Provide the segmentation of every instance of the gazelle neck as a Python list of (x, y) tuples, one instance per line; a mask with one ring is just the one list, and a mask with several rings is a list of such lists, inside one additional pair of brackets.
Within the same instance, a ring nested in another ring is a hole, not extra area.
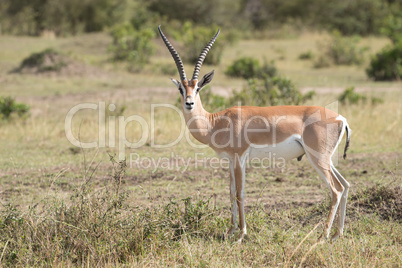
[(183, 108), (183, 112), (187, 127), (194, 138), (200, 142), (204, 144), (210, 144), (210, 134), (213, 123), (211, 120), (212, 119), (211, 114), (204, 109), (199, 95), (195, 101), (196, 101), (194, 109), (190, 112)]

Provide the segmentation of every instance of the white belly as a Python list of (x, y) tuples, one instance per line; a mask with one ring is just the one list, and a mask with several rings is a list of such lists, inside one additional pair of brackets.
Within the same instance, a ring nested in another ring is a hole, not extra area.
[(294, 135), (279, 143), (271, 145), (251, 145), (247, 151), (249, 159), (258, 158), (271, 158), (269, 159), (276, 158), (280, 158), (286, 160), (290, 160), (298, 157), (304, 154), (304, 150), (298, 141), (300, 139), (300, 135)]

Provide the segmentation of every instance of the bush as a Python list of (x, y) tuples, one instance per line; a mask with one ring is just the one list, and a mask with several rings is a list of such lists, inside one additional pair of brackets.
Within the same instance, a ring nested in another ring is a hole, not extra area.
[(248, 79), (248, 86), (240, 91), (234, 91), (233, 96), (227, 100), (227, 105), (235, 105), (239, 103), (242, 105), (263, 106), (288, 105), (292, 104), (297, 105), (313, 97), (315, 93), (311, 91), (306, 94), (302, 94), (295, 86), (290, 79), (284, 78), (277, 76), (277, 69), (272, 60), (269, 64), (265, 61), (263, 66), (261, 68), (257, 59), (250, 58), (242, 58), (235, 61), (227, 70), (226, 74), (233, 76), (239, 76)]
[(240, 77), (246, 79), (253, 78), (258, 76), (261, 70), (261, 67), (259, 62), (257, 59), (249, 57), (244, 57), (234, 61), (227, 69), (225, 73), (226, 75), (234, 77)]
[(53, 32), (58, 36), (63, 36), (85, 32), (101, 31), (116, 24), (126, 20), (135, 14), (138, 14), (138, 10), (141, 4), (138, 0), (127, 1), (105, 0), (88, 0), (84, 1), (70, 0), (54, 0), (50, 1), (44, 0), (17, 0), (15, 1), (0, 1), (0, 18), (1, 30), (10, 34), (24, 34), (39, 35), (44, 31), (49, 31)]
[(399, 16), (389, 15), (384, 21), (381, 31), (391, 40), (392, 44), (385, 47), (380, 52), (373, 56), (372, 56), (369, 67), (365, 70), (368, 76), (376, 81), (395, 80), (400, 80), (402, 76), (402, 19), (400, 16), (402, 13)]
[(208, 88), (203, 89), (201, 93), (201, 97), (202, 103), (205, 109), (212, 111), (221, 110), (227, 108), (227, 100), (222, 96), (213, 93), (210, 87), (206, 87)]
[(382, 31), (385, 35), (389, 37), (392, 43), (391, 45), (385, 47), (378, 53), (371, 58), (370, 64), (366, 71), (367, 75), (372, 78), (376, 81), (395, 80), (400, 80), (402, 75), (402, 31), (401, 33), (402, 25), (402, 19), (391, 15), (386, 18)]
[(259, 78), (263, 78), (274, 77), (277, 75), (277, 69), (275, 65), (274, 61), (269, 62), (269, 63), (265, 60), (264, 59), (264, 63), (261, 69), (260, 75)]
[(306, 51), (308, 52), (304, 52), (299, 55), (298, 59), (303, 60), (308, 60), (313, 58), (313, 53), (310, 51)]
[[(348, 87), (338, 98), (339, 101), (343, 104), (353, 104), (364, 103), (366, 102), (368, 98), (366, 96), (355, 92), (355, 88), (353, 87)], [(383, 101), (381, 98), (371, 97), (370, 100), (372, 105), (383, 103)]]
[(338, 32), (334, 32), (332, 39), (329, 44), (327, 52), (329, 57), (331, 58), (336, 65), (343, 65), (362, 64), (364, 57), (364, 53), (368, 48), (360, 48), (357, 46), (360, 40), (357, 36), (351, 37), (344, 37)]
[(388, 46), (382, 49), (383, 50), (372, 57), (368, 68), (366, 72), (368, 76), (376, 81), (395, 80), (400, 80), (402, 76), (402, 41), (400, 44), (393, 46)]
[(337, 30), (346, 35), (350, 35), (357, 34), (361, 35), (378, 34), (383, 20), (386, 15), (400, 9), (400, 1), (366, 0), (358, 0), (352, 1), (348, 0), (328, 1), (314, 1), (314, 4), (307, 0), (293, 0), (289, 1), (275, 0), (261, 0), (257, 1), (242, 1), (242, 5), (241, 9), (245, 20), (256, 30), (264, 30), (268, 28), (276, 29), (288, 23), (295, 25), (307, 25), (313, 28), (322, 28), (330, 30)]
[(324, 68), (329, 67), (331, 66), (331, 62), (329, 58), (324, 55), (320, 55), (313, 63), (313, 67), (316, 68)]
[(147, 29), (136, 30), (131, 23), (127, 23), (116, 26), (111, 32), (113, 39), (113, 44), (110, 46), (110, 50), (113, 54), (113, 60), (118, 61), (127, 61), (129, 64), (129, 70), (135, 72), (140, 71), (145, 64), (149, 62), (150, 58), (154, 53), (155, 49), (152, 43), (152, 39), (155, 37), (155, 33), (152, 29), (146, 28)]
[(255, 78), (272, 77), (277, 74), (277, 70), (272, 60), (269, 64), (265, 60), (262, 67), (257, 59), (250, 57), (244, 57), (236, 60), (228, 67), (225, 73), (226, 75), (234, 77), (238, 77), (246, 79)]
[[(186, 22), (177, 33), (173, 33), (175, 39), (182, 42), (183, 48), (180, 50), (184, 51), (180, 53), (184, 61), (194, 64), (196, 63), (201, 52), (209, 41), (211, 40), (216, 33), (218, 29), (218, 27), (214, 25), (208, 27), (206, 26), (193, 26), (190, 22)], [(203, 62), (207, 64), (216, 65), (220, 63), (224, 48), (236, 41), (236, 37), (229, 33), (223, 33), (221, 32), (218, 38), (211, 49)]]
[(170, 20), (176, 20), (182, 24), (189, 21), (197, 25), (211, 25), (216, 24), (226, 29), (236, 24), (240, 26), (241, 22), (235, 20), (239, 15), (241, 0), (194, 0), (190, 1), (182, 0), (147, 0), (148, 8), (149, 11), (157, 13), (159, 18), (164, 17)]
[(398, 16), (390, 15), (385, 18), (383, 23), (383, 27), (381, 29), (381, 33), (387, 36), (391, 41), (394, 45), (402, 42), (402, 17), (401, 19), (402, 14), (402, 10), (401, 12)]
[(29, 69), (39, 73), (46, 72), (55, 71), (59, 71), (67, 65), (67, 64), (63, 56), (57, 51), (51, 48), (49, 48), (40, 52), (32, 54), (23, 60), (19, 67), (16, 71), (20, 71), (24, 69)]
[[(356, 0), (352, 1), (346, 0), (340, 0), (338, 1), (323, 1), (323, 9), (317, 11), (321, 13), (318, 15), (319, 19), (318, 23), (325, 26), (330, 29), (335, 29), (345, 35), (352, 35), (357, 34), (362, 35), (366, 35), (375, 33), (379, 33), (380, 24), (386, 13), (389, 12), (385, 3), (388, 1), (374, 0)], [(325, 13), (321, 11), (325, 9)]]
[[(247, 87), (244, 88), (240, 91), (234, 91), (231, 97), (227, 98), (213, 93), (211, 89), (208, 87), (204, 89), (200, 92), (200, 95), (204, 108), (209, 111), (214, 112), (236, 105), (258, 106), (262, 107), (265, 106), (288, 105), (299, 105), (310, 99), (315, 95), (315, 91), (311, 91), (306, 94), (303, 94), (295, 88), (294, 84), (287, 78), (276, 77), (270, 78), (268, 77), (264, 79), (249, 79)], [(178, 97), (176, 104), (177, 107), (181, 108), (181, 97)]]
[(339, 101), (343, 104), (356, 104), (363, 101), (366, 101), (367, 97), (363, 95), (355, 92), (355, 88), (353, 87), (349, 87), (345, 89), (345, 90), (338, 98)]
[(351, 65), (355, 64), (358, 65), (363, 63), (364, 59), (364, 54), (366, 50), (367, 52), (368, 47), (357, 47), (360, 40), (357, 36), (349, 37), (343, 37), (339, 31), (334, 31), (332, 35), (330, 40), (322, 45), (323, 53), (313, 65), (317, 68), (322, 67), (326, 67), (330, 63), (337, 65)]
[(11, 97), (0, 97), (0, 119), (10, 119), (14, 113), (20, 117), (22, 117), (28, 114), (30, 107), (27, 105), (23, 103), (19, 103), (15, 102), (15, 99)]
[(314, 91), (311, 91), (306, 94), (302, 94), (299, 90), (297, 90), (292, 81), (286, 78), (279, 77), (267, 78), (269, 77), (259, 80), (253, 79), (248, 80), (248, 86), (239, 92), (235, 91), (233, 95), (229, 100), (229, 103), (233, 105), (239, 103), (243, 105), (262, 106), (291, 105), (298, 105), (313, 97), (315, 95)]
[(175, 65), (169, 64), (163, 64), (161, 63), (156, 66), (160, 74), (166, 75), (173, 76), (179, 73)]
[[(232, 95), (228, 98), (223, 98), (225, 97), (213, 93), (209, 87), (205, 88), (200, 93), (203, 105), (206, 110), (213, 110), (211, 111), (221, 110), (236, 105), (261, 106), (290, 105), (298, 105), (310, 99), (315, 95), (315, 91), (311, 91), (306, 94), (302, 94), (295, 86), (290, 79), (280, 77), (276, 76), (277, 70), (273, 62), (268, 64), (266, 61), (262, 67), (259, 65), (258, 61), (252, 58), (243, 58), (236, 61), (230, 69), (242, 70), (250, 70), (247, 65), (255, 66), (259, 66), (258, 72), (251, 71), (247, 74), (253, 77), (247, 80), (247, 86), (240, 91), (234, 91)], [(175, 105), (180, 108), (181, 97), (179, 97)], [(242, 68), (235, 69), (233, 66), (242, 66)]]

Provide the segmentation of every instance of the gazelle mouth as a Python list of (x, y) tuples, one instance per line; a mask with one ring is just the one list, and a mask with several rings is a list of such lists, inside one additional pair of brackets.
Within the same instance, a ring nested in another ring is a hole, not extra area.
[(194, 109), (194, 105), (185, 105), (185, 108), (190, 111), (192, 111)]

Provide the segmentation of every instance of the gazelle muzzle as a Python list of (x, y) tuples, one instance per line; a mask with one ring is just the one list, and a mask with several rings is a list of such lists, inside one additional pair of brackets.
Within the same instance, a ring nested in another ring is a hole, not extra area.
[(185, 108), (189, 110), (192, 110), (193, 109), (195, 104), (194, 101), (193, 97), (191, 96), (186, 96), (185, 101)]

